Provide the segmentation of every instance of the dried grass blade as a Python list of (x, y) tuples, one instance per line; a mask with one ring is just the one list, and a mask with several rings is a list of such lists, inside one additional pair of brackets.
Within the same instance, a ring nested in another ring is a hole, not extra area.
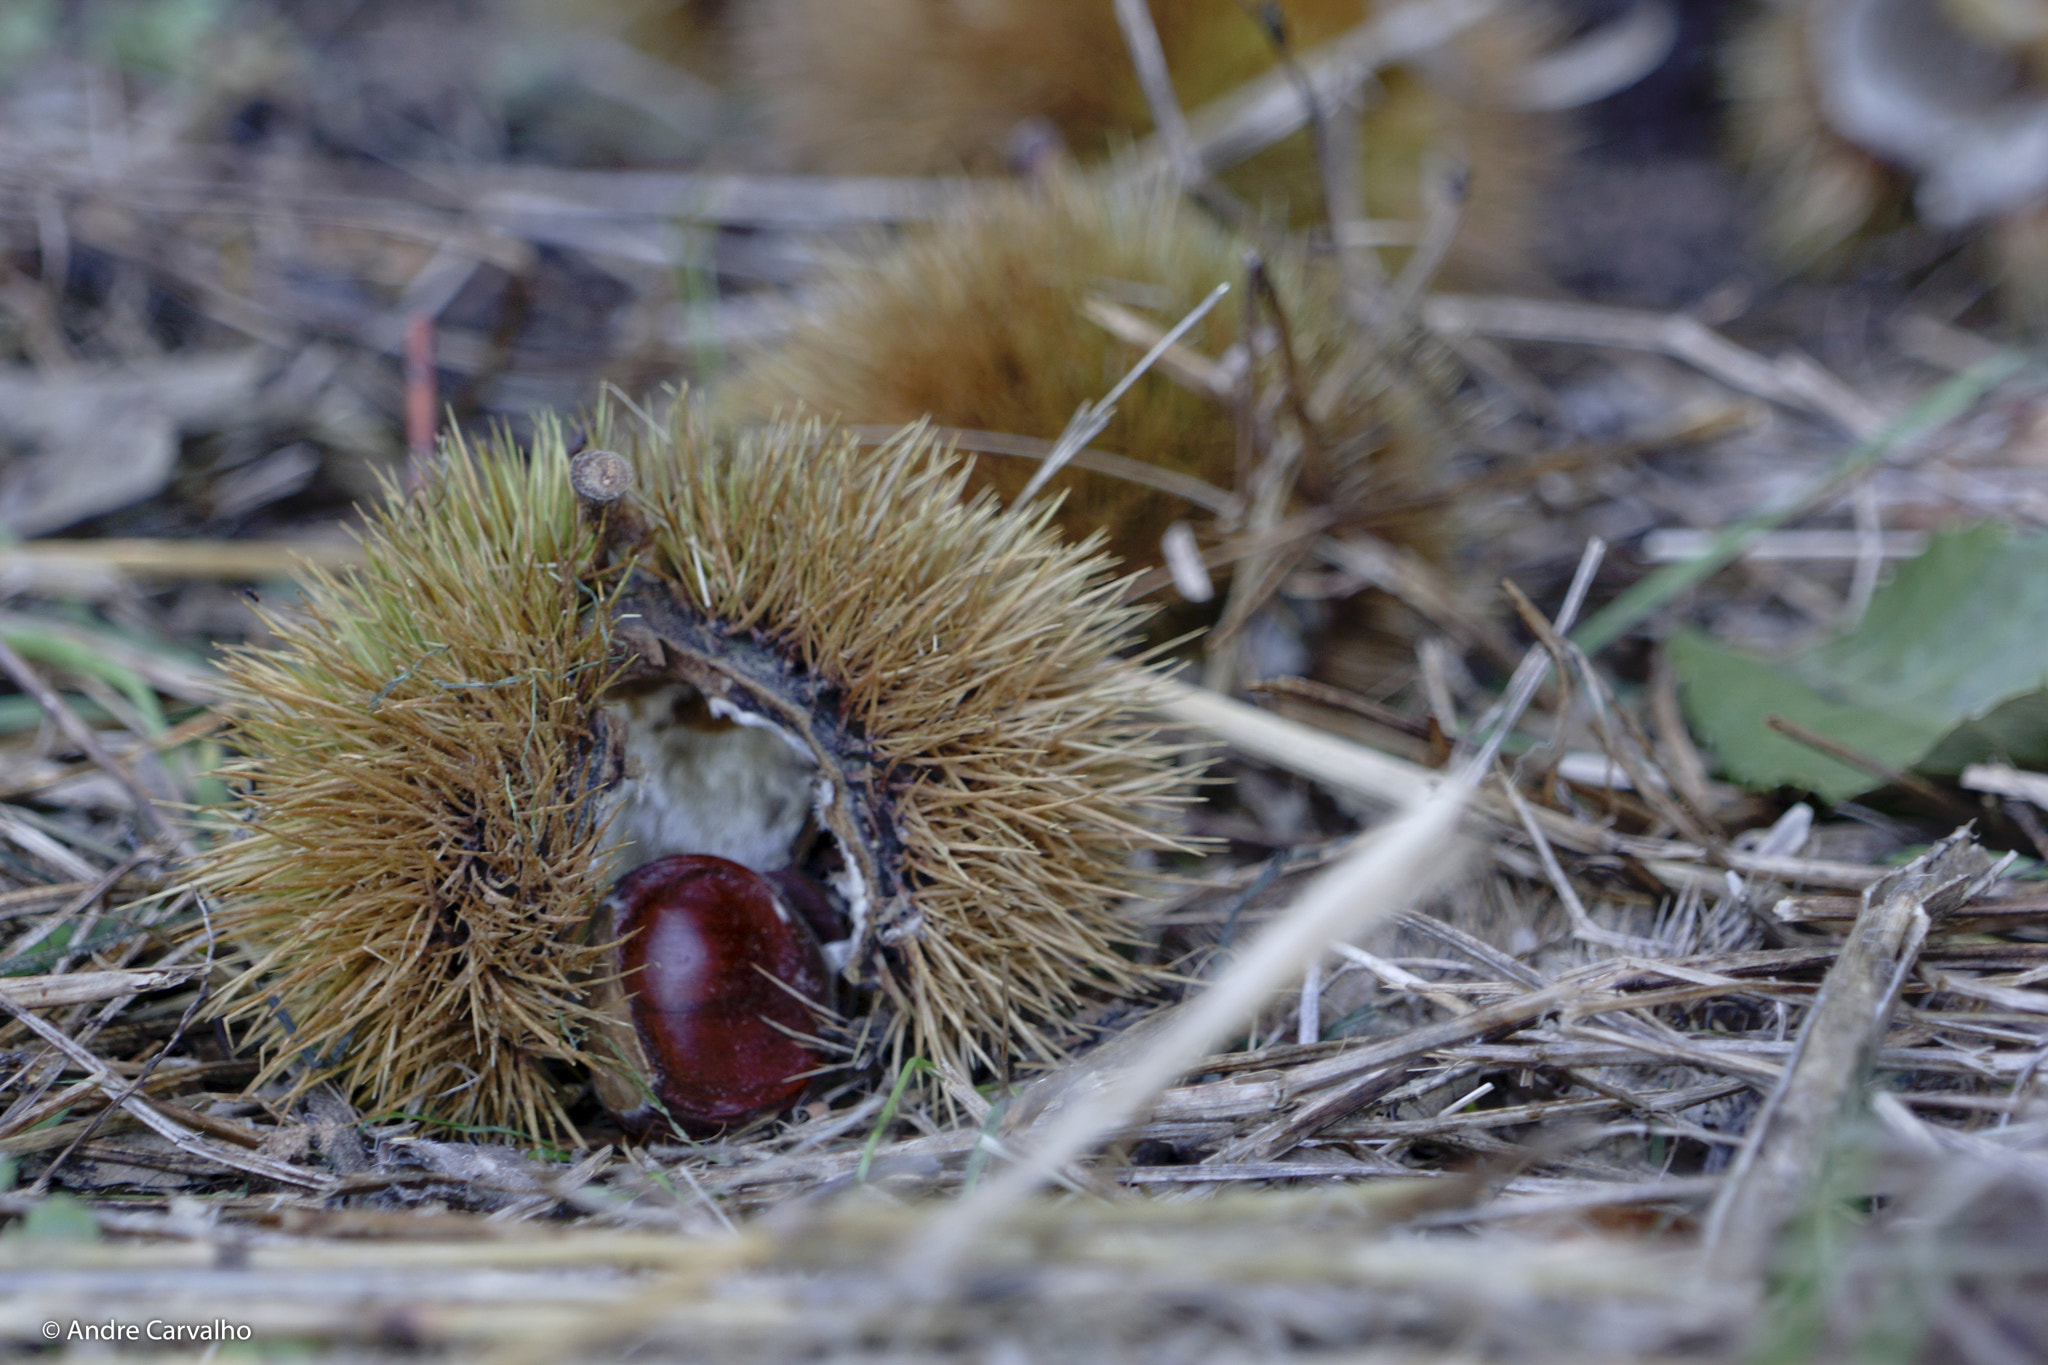
[(173, 968), (82, 972), (9, 978), (0, 989), (8, 1001), (23, 1008), (38, 1009), (89, 1003), (168, 989), (191, 980), (205, 971), (205, 965), (196, 963)]
[(1830, 418), (1860, 440), (1877, 439), (1884, 422), (1861, 397), (1816, 366), (1773, 361), (1730, 342), (1692, 317), (1594, 305), (1511, 298), (1437, 295), (1424, 306), (1424, 321), (1431, 330), (1453, 335), (1475, 332), (1491, 336), (1611, 346), (1660, 352), (1686, 362), (1741, 392)]
[[(1242, 515), (1242, 502), (1236, 495), (1179, 471), (1090, 447), (1074, 453), (1068, 464), (1170, 494), (1218, 517), (1231, 521)], [(1049, 458), (1056, 443), (1016, 434), (936, 426), (928, 429), (932, 439), (966, 451), (1015, 458), (1042, 460)], [(884, 445), (901, 437), (901, 427), (882, 425), (850, 425), (840, 429), (866, 445)]]
[(360, 567), (364, 558), (358, 545), (308, 539), (300, 541), (217, 541), (112, 538), (103, 540), (38, 540), (0, 549), (0, 571), (92, 567), (148, 578), (185, 579), (263, 579), (299, 576), (308, 565), (333, 571)]
[(1992, 862), (1965, 829), (1949, 837), (1913, 863), (1885, 877), (1865, 892), (1864, 909), (1831, 969), (1782, 1078), (1758, 1114), (1708, 1222), (1705, 1245), (1709, 1268), (1724, 1278), (1746, 1277), (1760, 1272), (1782, 1226), (1804, 1203), (1853, 1090), (1877, 1051), (1903, 981), (1913, 967), (1934, 916), (1963, 902), (1992, 868)]
[(1443, 783), (1441, 774), (1204, 689), (1164, 679), (1153, 681), (1154, 709), (1171, 721), (1209, 734), (1240, 752), (1369, 800), (1405, 806), (1423, 799)]
[(1219, 284), (1138, 360), (1104, 397), (1081, 406), (1055, 444), (1053, 449), (1011, 504), (1013, 508), (1021, 507), (1042, 490), (1046, 483), (1107, 426), (1114, 414), (1116, 402), (1229, 292), (1230, 286), (1227, 281)]

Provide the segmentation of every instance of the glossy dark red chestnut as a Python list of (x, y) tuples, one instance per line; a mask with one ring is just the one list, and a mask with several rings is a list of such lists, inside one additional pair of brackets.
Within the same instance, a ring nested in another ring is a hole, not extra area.
[(676, 855), (645, 864), (620, 880), (601, 907), (599, 921), (619, 942), (617, 981), (601, 994), (599, 1005), (612, 1021), (608, 1034), (635, 1077), (599, 1076), (599, 1097), (629, 1127), (650, 1126), (662, 1113), (688, 1128), (700, 1130), (778, 1110), (794, 1103), (825, 1058), (791, 1034), (813, 1035), (819, 1016), (807, 1003), (826, 1000), (829, 975), (815, 936), (774, 882), (740, 865), (711, 855)]

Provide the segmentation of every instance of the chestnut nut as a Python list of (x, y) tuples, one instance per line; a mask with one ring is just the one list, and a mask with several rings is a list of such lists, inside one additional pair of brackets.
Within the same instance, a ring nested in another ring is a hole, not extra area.
[(598, 1072), (599, 1099), (629, 1128), (646, 1129), (664, 1115), (686, 1129), (703, 1130), (788, 1107), (827, 1058), (803, 1039), (815, 1033), (828, 988), (829, 972), (812, 929), (775, 882), (739, 864), (708, 855), (674, 855), (649, 862), (622, 877), (598, 909), (598, 929), (617, 942), (613, 975), (597, 992), (609, 1039), (634, 1077)]

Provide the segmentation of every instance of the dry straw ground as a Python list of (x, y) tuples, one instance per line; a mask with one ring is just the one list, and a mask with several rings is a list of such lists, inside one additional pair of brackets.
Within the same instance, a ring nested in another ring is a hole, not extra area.
[[(1249, 323), (1240, 352), (1168, 351), (1163, 381), (1242, 404), (1240, 460), (1227, 487), (1046, 432), (953, 432), (989, 460), (1063, 457), (1182, 500), (1182, 527), (1131, 591), (1180, 602), (1213, 585), (1226, 629), (1184, 645), (1185, 681), (1152, 690), (1158, 719), (1217, 761), (1171, 894), (1126, 909), (1184, 992), (1074, 1017), (1068, 1059), (1008, 1078), (862, 1073), (823, 1088), (793, 1114), (703, 1141), (627, 1141), (582, 1101), (582, 1147), (360, 1105), (325, 1083), (298, 1094), (203, 1008), (245, 953), (177, 879), (219, 786), (217, 641), (269, 642), (247, 598), (289, 613), (299, 563), (348, 568), (350, 505), (424, 471), (437, 404), (471, 430), (687, 377), (702, 385), (800, 319), (813, 266), (953, 209), (973, 187), (951, 180), (782, 177), (719, 91), (589, 26), (535, 32), (529, 12), (309, 1), (224, 7), (160, 1), (0, 13), (0, 518), (21, 541), (0, 551), (0, 725), (0, 1340), (23, 1352), (368, 1359), (1715, 1361), (2036, 1359), (2048, 1334), (2048, 900), (2036, 878), (2048, 841), (2025, 774), (1988, 774), (1970, 791), (1910, 782), (1831, 810), (1723, 784), (1689, 737), (1662, 639), (1677, 621), (1758, 645), (1809, 641), (1854, 618), (1911, 533), (1963, 520), (2048, 521), (2038, 366), (1995, 332), (1981, 289), (1936, 240), (1906, 236), (1855, 283), (1779, 280), (1735, 244), (1742, 190), (1673, 101), (1600, 106), (1533, 252), (1553, 282), (1509, 295), (1448, 294), (1432, 286), (1456, 207), (1391, 234), (1336, 216), (1366, 349), (1458, 368), (1438, 475), (1407, 510), (1445, 526), (1433, 559), (1335, 520), (1294, 494), (1320, 434), (1303, 379)], [(1204, 196), (1208, 164), (1301, 127), (1301, 85), (1333, 97), (1488, 7), (1421, 0), (1284, 72), (1260, 98), (1192, 112), (1116, 164)], [(1140, 353), (1170, 327), (1110, 291), (1068, 325)], [(158, 1323), (215, 1334), (95, 1347), (82, 1333)], [(1356, 242), (1401, 240), (1421, 266), (1374, 275)], [(1698, 76), (1701, 7), (1686, 7), (1677, 71)]]

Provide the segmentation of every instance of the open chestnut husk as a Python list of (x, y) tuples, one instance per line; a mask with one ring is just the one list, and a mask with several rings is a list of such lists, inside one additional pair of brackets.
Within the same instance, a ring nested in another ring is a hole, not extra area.
[(612, 975), (600, 987), (595, 1001), (620, 1068), (594, 1072), (600, 1101), (630, 1130), (645, 1131), (664, 1117), (685, 1131), (698, 1132), (783, 1109), (794, 1103), (827, 1056), (804, 1039), (813, 1033), (828, 996), (829, 972), (814, 934), (777, 884), (738, 863), (707, 855), (673, 855), (646, 864), (623, 876), (599, 907), (597, 927), (615, 941)]
[[(583, 1074), (602, 1071), (624, 1115), (646, 1119), (685, 1083), (635, 1025), (616, 912), (592, 911), (627, 876), (625, 901), (672, 855), (726, 858), (764, 877), (804, 875), (827, 889), (822, 912), (785, 891), (783, 909), (813, 915), (851, 1037), (886, 1068), (922, 1056), (949, 1085), (1061, 1053), (1078, 1009), (1161, 981), (1121, 900), (1154, 887), (1191, 773), (1151, 715), (1147, 669), (1125, 661), (1144, 617), (1090, 547), (1061, 544), (1041, 502), (1014, 513), (967, 491), (968, 468), (916, 427), (875, 448), (850, 433), (795, 422), (735, 433), (678, 400), (665, 424), (624, 423), (601, 406), (573, 460), (559, 424), (541, 421), (529, 449), (451, 447), (418, 492), (370, 515), (361, 571), (309, 582), (303, 610), (270, 618), (276, 645), (231, 656), (238, 799), (191, 877), (218, 905), (211, 931), (247, 950), (248, 964), (209, 1004), (265, 1055), (261, 1081), (303, 1088), (331, 1078), (366, 1108), (574, 1140)], [(763, 1063), (748, 1040), (761, 1017), (803, 1036), (820, 1027), (797, 1003), (819, 973), (801, 951), (799, 991), (737, 1013), (684, 1014), (693, 1058), (719, 1072), (674, 1106), (679, 1127), (788, 1104), (815, 1056)], [(722, 928), (711, 948), (738, 965), (752, 954)], [(772, 908), (741, 922), (781, 924)]]

